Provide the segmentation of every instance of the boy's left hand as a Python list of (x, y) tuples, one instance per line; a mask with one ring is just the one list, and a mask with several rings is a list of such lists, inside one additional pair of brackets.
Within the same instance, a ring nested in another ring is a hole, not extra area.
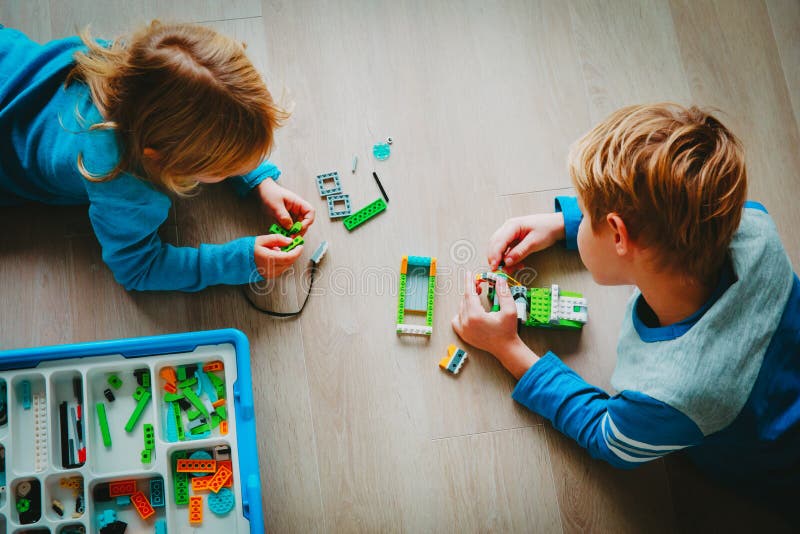
[(480, 302), (472, 274), (468, 272), (466, 282), (466, 292), (462, 300), (459, 312), (452, 320), (453, 329), (465, 342), (477, 348), (491, 353), (518, 379), (539, 359), (522, 341), (517, 334), (517, 311), (506, 280), (500, 277), (495, 284), (501, 310), (488, 313)]
[(313, 224), (315, 217), (315, 211), (309, 203), (293, 192), (282, 187), (272, 179), (268, 178), (262, 181), (257, 187), (257, 193), (264, 207), (270, 215), (274, 216), (282, 227), (288, 229), (296, 221), (302, 221), (301, 235), (304, 235), (308, 228)]

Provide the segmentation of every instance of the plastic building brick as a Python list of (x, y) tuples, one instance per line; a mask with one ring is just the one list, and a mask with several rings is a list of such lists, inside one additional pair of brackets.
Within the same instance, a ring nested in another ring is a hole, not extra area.
[(191, 486), (193, 491), (205, 491), (209, 490), (209, 483), (214, 476), (215, 475), (207, 475), (209, 476), (195, 477), (191, 478)]
[(115, 374), (112, 374), (108, 376), (107, 380), (108, 382), (114, 389), (119, 390), (120, 388), (123, 384), (122, 380)]
[(220, 433), (223, 437), (224, 436), (228, 434), (228, 422), (224, 420), (220, 423), (219, 429), (220, 427)]
[(213, 492), (216, 493), (229, 481), (232, 476), (232, 471), (228, 468), (224, 466), (220, 466), (215, 474), (212, 479), (208, 484), (209, 489)]
[(278, 234), (282, 235), (286, 237), (291, 237), (289, 230), (285, 229), (277, 224), (273, 223), (268, 230), (268, 234)]
[(512, 298), (514, 299), (518, 320), (526, 326), (545, 328), (580, 330), (588, 320), (588, 311), (586, 299), (579, 293), (561, 291), (558, 285), (553, 285), (548, 288), (527, 288), (502, 271), (490, 273), (482, 273), (476, 276), (476, 280), (488, 282), (489, 286), (488, 296), (493, 302), (492, 311), (499, 311), (499, 301), (493, 287), (499, 277), (508, 279)]
[[(416, 256), (404, 256), (401, 261), (396, 330), (398, 334), (432, 335), (433, 315), (436, 277), (436, 258)], [(420, 313), (425, 313), (425, 325), (405, 324), (406, 314), (411, 312)]]
[(144, 442), (144, 448), (147, 450), (154, 450), (155, 444), (154, 433), (154, 429), (152, 424), (143, 424)]
[(203, 511), (202, 507), (203, 500), (201, 496), (191, 496), (189, 500), (189, 523), (192, 525), (198, 525), (202, 524), (203, 516)]
[(60, 517), (64, 517), (64, 507), (60, 500), (54, 499), (53, 499), (51, 503), (51, 507), (54, 512)]
[(101, 402), (96, 403), (96, 411), (97, 415), (103, 443), (105, 447), (112, 447), (112, 442), (109, 430), (108, 422), (106, 414), (105, 405)]
[(111, 389), (105, 388), (107, 389), (104, 389), (103, 393), (105, 397), (109, 402), (113, 402), (115, 401), (115, 397)]
[(48, 462), (48, 423), (46, 397), (44, 393), (38, 393), (33, 395), (34, 427), (35, 471), (40, 472), (47, 468)]
[(20, 392), (21, 402), (24, 410), (28, 410), (31, 409), (32, 402), (31, 387), (31, 383), (27, 380), (23, 380), (20, 384)]
[(219, 462), (225, 460), (230, 460), (231, 456), (231, 450), (230, 446), (226, 445), (219, 445), (214, 447), (213, 452), (213, 458)]
[(64, 477), (59, 480), (59, 487), (66, 489), (72, 489), (74, 493), (77, 491), (81, 491), (83, 487), (83, 482), (81, 477), (77, 476), (72, 476), (70, 477)]
[[(177, 380), (178, 382), (183, 381), (187, 379), (187, 375), (185, 366), (179, 366), (177, 369)], [(272, 225), (275, 226), (277, 225)]]
[(154, 478), (150, 480), (150, 502), (153, 507), (165, 507), (165, 496), (164, 483), (163, 479), (159, 478)]
[(177, 387), (172, 383), (165, 383), (163, 387), (163, 389), (169, 393), (173, 394), (177, 393)]
[[(337, 194), (335, 195), (331, 195), (327, 197), (328, 210), (329, 216), (332, 219), (347, 216), (351, 214), (351, 206), (349, 194)], [(337, 204), (341, 204), (341, 207), (337, 209)]]
[(116, 511), (108, 509), (98, 514), (97, 519), (98, 528), (102, 529), (118, 520), (117, 517)]
[(312, 255), (310, 259), (315, 265), (320, 263), (320, 262), (326, 253), (328, 249), (328, 245), (327, 241), (322, 241), (318, 247)]
[(187, 389), (183, 391), (183, 392), (187, 400), (193, 405), (202, 413), (204, 417), (209, 417), (208, 411), (198, 396), (191, 389)]
[(144, 521), (156, 513), (155, 511), (146, 497), (143, 492), (139, 491), (131, 495), (131, 502), (139, 515)]
[(291, 235), (295, 235), (301, 232), (302, 230), (302, 222), (300, 221), (295, 221), (289, 229), (290, 236)]
[(348, 231), (351, 231), (385, 210), (386, 210), (387, 205), (383, 198), (378, 198), (378, 199), (343, 220), (344, 225)]
[(440, 360), (439, 365), (440, 368), (454, 374), (458, 374), (463, 364), (467, 358), (467, 353), (463, 350), (452, 344), (448, 346), (448, 355)]
[(181, 459), (177, 461), (177, 473), (215, 473), (217, 469), (216, 462), (215, 460), (203, 460)]
[(136, 480), (132, 479), (127, 479), (109, 483), (109, 496), (113, 498), (114, 497), (125, 495), (132, 495), (137, 491), (136, 486)]
[(305, 243), (304, 238), (299, 235), (292, 238), (292, 243), (280, 249), (284, 252), (288, 252), (301, 245)]
[(173, 482), (173, 494), (176, 505), (185, 505), (189, 503), (189, 486), (188, 473), (183, 473), (177, 472), (177, 462), (186, 458), (187, 454), (185, 451), (177, 451), (172, 455), (173, 461), (173, 469), (174, 473)]
[(177, 382), (177, 378), (175, 370), (173, 367), (163, 367), (159, 372), (159, 376), (163, 379), (168, 383), (175, 385)]
[(129, 433), (133, 431), (142, 413), (150, 399), (151, 394), (142, 387), (138, 387), (133, 396), (138, 402), (125, 427), (125, 431)]
[(188, 378), (178, 383), (178, 388), (180, 389), (191, 388), (196, 385), (198, 381), (196, 377), (191, 377), (193, 378)]
[(173, 420), (175, 424), (176, 430), (177, 439), (181, 441), (185, 440), (185, 431), (183, 427), (183, 423), (181, 415), (180, 405), (176, 402), (172, 402), (172, 410)]
[(203, 371), (207, 373), (214, 371), (224, 371), (224, 363), (219, 360), (215, 360), (203, 366)]
[(152, 460), (152, 456), (153, 452), (152, 450), (145, 449), (141, 451), (140, 456), (140, 460), (142, 464), (150, 464)]
[(378, 143), (373, 146), (373, 154), (377, 160), (382, 161), (388, 159), (391, 153), (391, 149), (388, 142), (386, 143)]
[(154, 534), (167, 534), (167, 526), (166, 519), (162, 518), (158, 518), (154, 524)]
[(230, 512), (234, 508), (235, 502), (235, 498), (233, 493), (230, 489), (222, 488), (218, 493), (209, 495), (208, 500), (209, 509), (217, 516), (223, 516)]
[(329, 195), (341, 193), (342, 189), (338, 172), (334, 171), (329, 173), (321, 174), (316, 177), (317, 186), (320, 196), (325, 197)]
[(121, 495), (117, 497), (116, 498), (116, 505), (119, 507), (126, 507), (131, 505), (131, 500), (130, 495)]

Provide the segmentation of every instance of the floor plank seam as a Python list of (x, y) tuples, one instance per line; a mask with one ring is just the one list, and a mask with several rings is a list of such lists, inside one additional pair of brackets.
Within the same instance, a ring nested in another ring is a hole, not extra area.
[(302, 333), (303, 328), (302, 322), (298, 322), (298, 327), (300, 331), (299, 339), (303, 356), (303, 365), (305, 378), (307, 389), (307, 403), (311, 425), (315, 465), (318, 487), (318, 495), (321, 507), (322, 525), (322, 532), (326, 532), (327, 520), (326, 511), (321, 482), (320, 455), (316, 433), (316, 428), (311, 397), (311, 385), (309, 381), (309, 377), (304, 340)]
[(544, 425), (542, 423), (534, 425), (527, 425), (523, 426), (492, 430), (488, 431), (472, 433), (461, 434), (459, 435), (431, 438), (431, 441), (441, 441), (461, 438), (465, 437), (485, 435), (529, 428), (536, 428)]
[(544, 432), (545, 448), (547, 462), (550, 468), (550, 478), (554, 491), (559, 512), (558, 517), (562, 534), (565, 532), (564, 527), (563, 513), (561, 499), (561, 495), (556, 485), (554, 468), (550, 452), (550, 441), (547, 431)]
[(216, 19), (197, 21), (193, 24), (207, 24), (211, 23), (224, 22), (245, 20), (262, 18), (262, 15), (254, 15), (252, 16), (237, 17), (231, 18)]
[(511, 193), (499, 194), (498, 197), (507, 197), (521, 195), (526, 195), (542, 193), (547, 192), (566, 190), (570, 190), (573, 188), (570, 186), (566, 186), (564, 187), (560, 187), (541, 189), (535, 189), (530, 191)]

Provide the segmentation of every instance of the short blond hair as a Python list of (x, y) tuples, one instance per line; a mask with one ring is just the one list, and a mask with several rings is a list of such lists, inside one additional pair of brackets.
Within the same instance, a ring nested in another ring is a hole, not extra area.
[(571, 179), (591, 219), (593, 230), (597, 230), (609, 213), (617, 213), (625, 223), (631, 238), (640, 245), (653, 249), (660, 268), (683, 274), (705, 283), (712, 282), (727, 257), (727, 249), (740, 222), (747, 191), (746, 168), (742, 144), (726, 127), (709, 112), (693, 106), (688, 108), (673, 103), (624, 107), (616, 111), (577, 141), (571, 148), (568, 163)]
[[(89, 180), (102, 181), (113, 179), (121, 172), (132, 173), (174, 193), (187, 194), (197, 186), (196, 176), (226, 176), (233, 170), (249, 164), (257, 165), (270, 151), (276, 130), (288, 116), (273, 100), (261, 76), (246, 56), (243, 44), (201, 25), (189, 24), (167, 24), (154, 21), (129, 35), (119, 38), (106, 47), (93, 40), (86, 29), (80, 36), (89, 50), (75, 54), (76, 64), (67, 79), (67, 84), (79, 80), (89, 85), (94, 102), (105, 112), (105, 122), (93, 125), (91, 129), (105, 128), (114, 130), (120, 142), (120, 160), (116, 168), (102, 176), (93, 175), (84, 167), (81, 154), (78, 160), (79, 171)], [(153, 149), (159, 154), (156, 166), (142, 156), (145, 148)]]

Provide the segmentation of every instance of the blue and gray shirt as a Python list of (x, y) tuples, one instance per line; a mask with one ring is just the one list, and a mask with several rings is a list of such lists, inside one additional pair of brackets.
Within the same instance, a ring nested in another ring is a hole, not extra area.
[[(772, 221), (762, 205), (748, 201), (729, 250), (729, 257), (714, 293), (699, 311), (677, 324), (661, 327), (640, 292), (636, 291), (627, 306), (618, 344), (617, 364), (610, 383), (619, 393), (613, 396), (589, 384), (549, 352), (520, 379), (511, 397), (551, 421), (556, 428), (574, 439), (592, 455), (620, 468), (632, 468), (684, 448), (700, 467), (725, 482), (760, 494), (796, 495), (800, 484), (800, 285)], [(577, 249), (577, 229), (582, 217), (575, 197), (557, 197), (556, 209), (564, 214), (568, 249)]]

